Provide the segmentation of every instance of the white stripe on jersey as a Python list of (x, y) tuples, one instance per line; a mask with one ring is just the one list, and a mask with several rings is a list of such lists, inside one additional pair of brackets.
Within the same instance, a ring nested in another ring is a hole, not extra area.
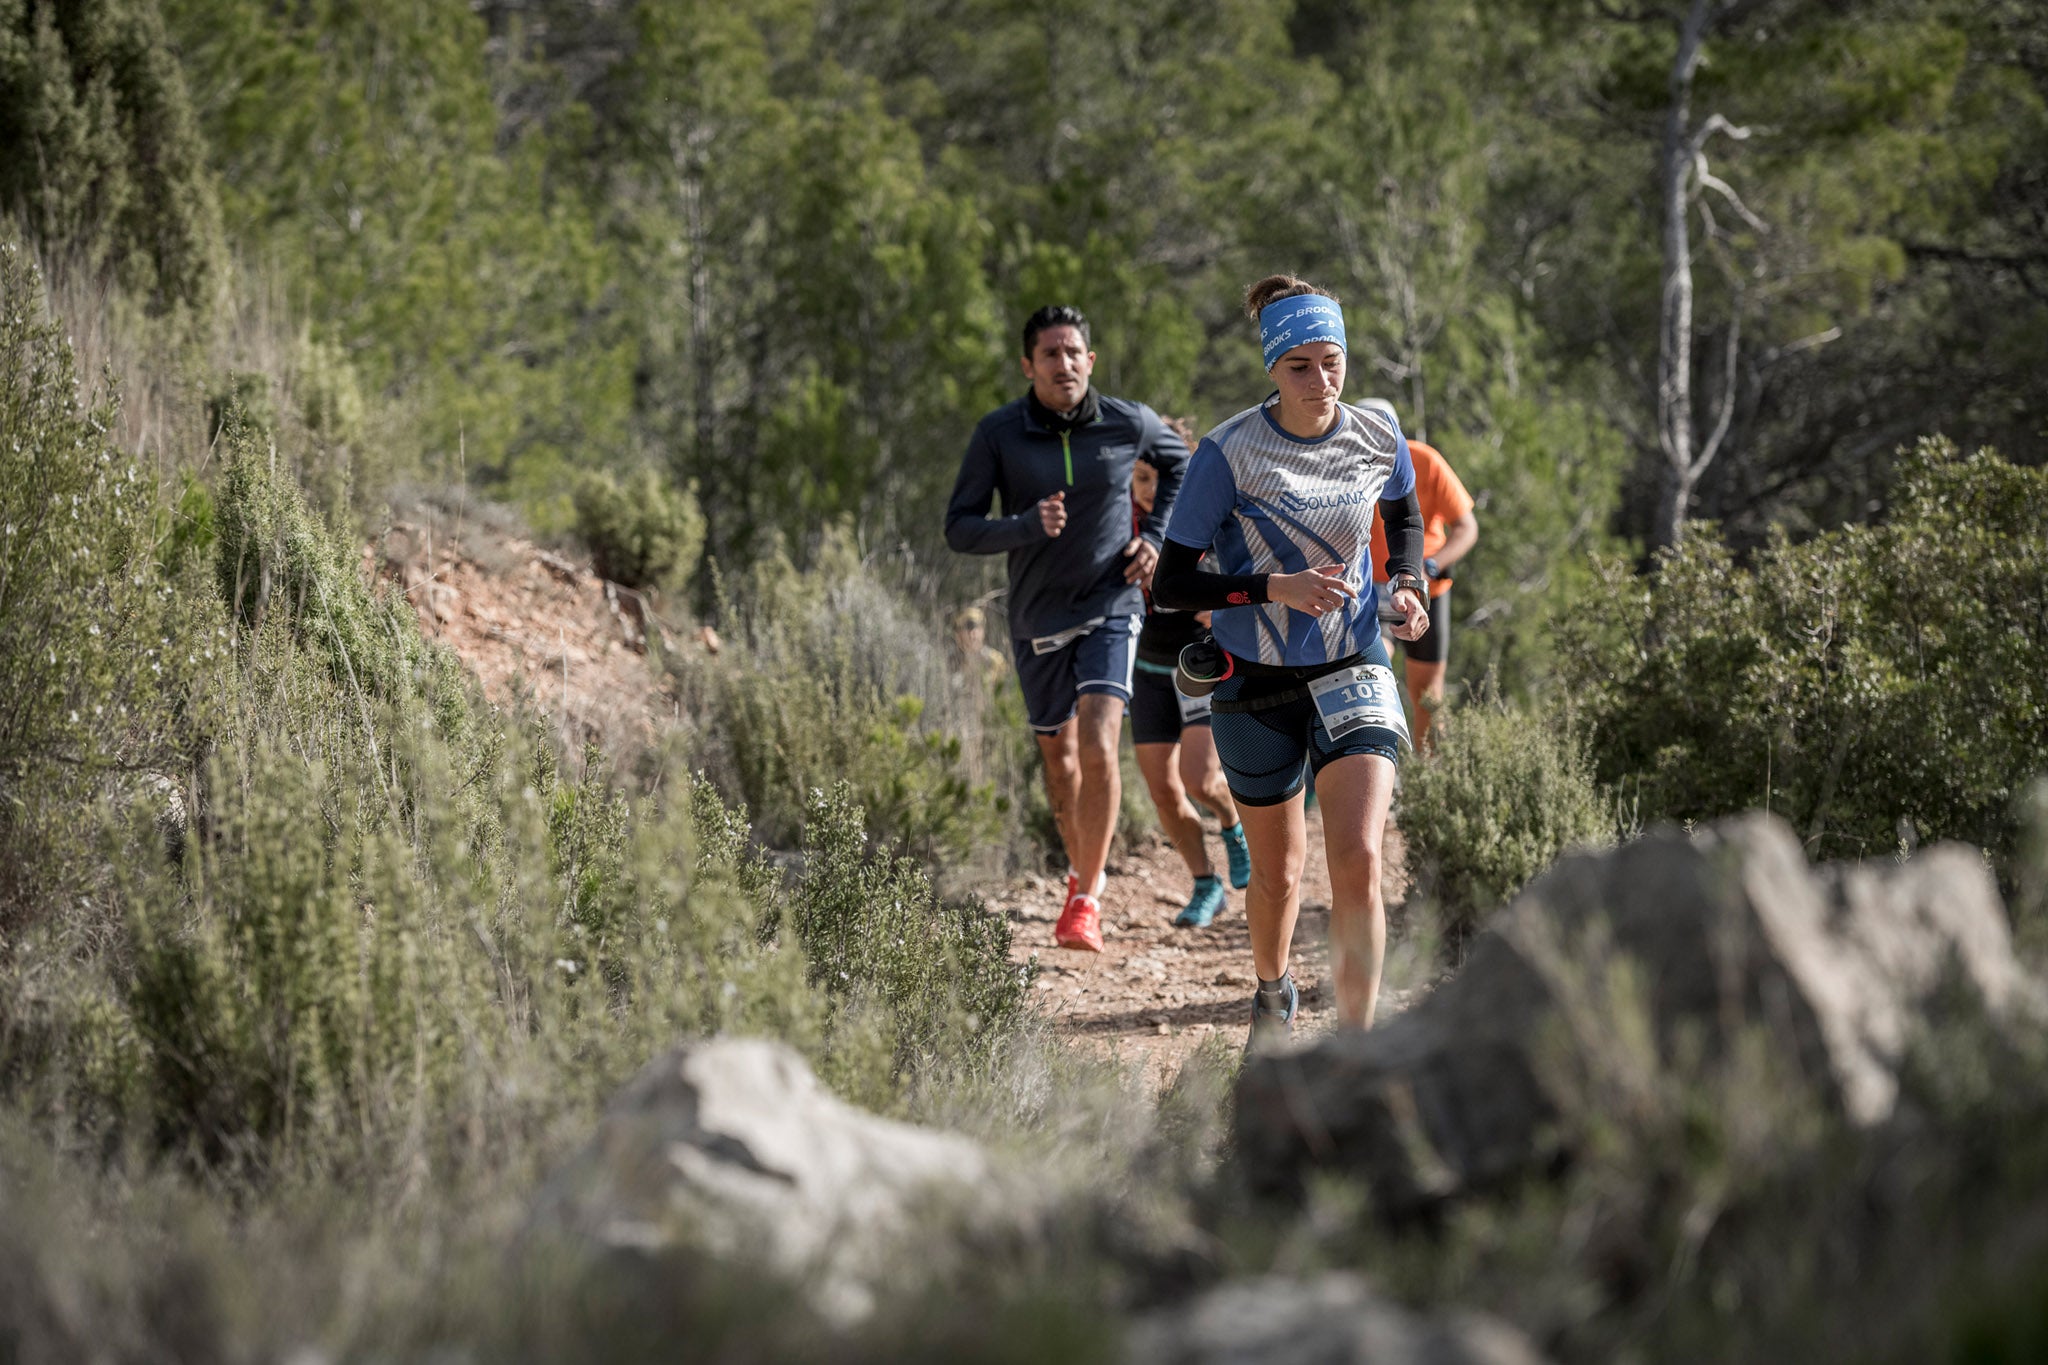
[[(1381, 493), (1395, 466), (1402, 438), (1391, 407), (1371, 400), (1365, 404), (1339, 403), (1341, 430), (1312, 443), (1292, 439), (1274, 430), (1259, 406), (1238, 413), (1209, 434), (1227, 460), (1239, 497), (1234, 519), (1250, 553), (1249, 564), (1222, 563), (1226, 573), (1289, 573), (1331, 561), (1344, 564), (1344, 580), (1360, 595), (1347, 611), (1330, 613), (1317, 622), (1327, 659), (1341, 658), (1365, 646), (1355, 627), (1362, 614), (1374, 611), (1369, 566), (1372, 524)], [(1282, 664), (1291, 611), (1280, 603), (1259, 605), (1259, 662)]]

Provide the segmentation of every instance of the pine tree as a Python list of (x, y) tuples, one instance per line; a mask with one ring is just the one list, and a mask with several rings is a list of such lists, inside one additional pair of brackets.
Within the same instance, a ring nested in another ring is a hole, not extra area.
[(109, 270), (157, 306), (207, 303), (218, 274), (222, 240), (217, 194), (181, 67), (170, 48), (156, 0), (87, 0), (59, 5), (48, 0), (0, 0), (0, 208), (20, 215), (44, 248), (81, 261), (93, 271)]

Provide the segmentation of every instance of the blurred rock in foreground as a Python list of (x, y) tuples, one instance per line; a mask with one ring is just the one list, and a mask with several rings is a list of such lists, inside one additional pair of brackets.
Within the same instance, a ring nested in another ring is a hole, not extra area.
[(1305, 1282), (1272, 1276), (1223, 1285), (1184, 1305), (1152, 1314), (1133, 1325), (1128, 1341), (1129, 1365), (1370, 1365), (1539, 1365), (1541, 1358), (1520, 1332), (1482, 1314), (1461, 1311), (1424, 1318), (1376, 1294), (1361, 1278), (1347, 1273), (1327, 1273)]
[(612, 1101), (592, 1139), (538, 1193), (528, 1234), (563, 1235), (623, 1254), (690, 1247), (727, 1261), (750, 1262), (808, 1285), (814, 1305), (829, 1319), (849, 1323), (872, 1311), (874, 1283), (929, 1257), (910, 1237), (926, 1220), (993, 1210), (993, 1169), (983, 1150), (966, 1138), (874, 1117), (828, 1094), (798, 1055), (783, 1045), (758, 1040), (717, 1039), (680, 1046), (645, 1067)]
[(1633, 1069), (1692, 1082), (1760, 1049), (1784, 1092), (1862, 1127), (1884, 1121), (1897, 1101), (1897, 1064), (1926, 1011), (1964, 1003), (1996, 1017), (2039, 1017), (2043, 988), (2016, 961), (1993, 876), (1973, 849), (1941, 845), (1909, 861), (1809, 867), (1789, 826), (1757, 814), (1689, 834), (1666, 828), (1612, 851), (1568, 856), (1536, 880), (1476, 938), (1465, 968), (1418, 1006), (1372, 1032), (1341, 1031), (1304, 1050), (1252, 1059), (1238, 1084), (1236, 1148), (1248, 1181), (1268, 1193), (1294, 1193), (1318, 1166), (1365, 1177), (1381, 1210), (1398, 1218), (1479, 1187), (1552, 1168), (1569, 1159), (1588, 1121), (1613, 1118), (1614, 1076)]

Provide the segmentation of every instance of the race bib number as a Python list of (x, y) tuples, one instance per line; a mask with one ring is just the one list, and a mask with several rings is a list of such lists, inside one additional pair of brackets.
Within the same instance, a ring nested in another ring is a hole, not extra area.
[(1390, 668), (1369, 664), (1340, 670), (1311, 681), (1308, 686), (1326, 735), (1333, 741), (1369, 725), (1394, 731), (1404, 743), (1412, 744), (1397, 686)]
[(1191, 697), (1183, 693), (1176, 687), (1174, 691), (1178, 706), (1181, 722), (1185, 724), (1210, 716), (1212, 697), (1207, 694)]

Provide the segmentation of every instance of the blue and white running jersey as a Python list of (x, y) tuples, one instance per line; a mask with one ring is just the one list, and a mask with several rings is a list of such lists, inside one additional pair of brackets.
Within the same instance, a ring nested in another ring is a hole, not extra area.
[(1293, 573), (1332, 563), (1343, 565), (1343, 579), (1359, 594), (1339, 610), (1318, 619), (1275, 602), (1224, 608), (1213, 613), (1213, 635), (1232, 655), (1270, 665), (1305, 666), (1334, 661), (1368, 649), (1380, 636), (1369, 565), (1372, 523), (1382, 499), (1399, 502), (1415, 489), (1409, 449), (1392, 407), (1382, 402), (1339, 403), (1339, 424), (1322, 438), (1305, 439), (1289, 435), (1274, 420), (1278, 394), (1222, 423), (1201, 441), (1186, 471), (1166, 534), (1170, 540), (1202, 551), (1213, 548), (1222, 574)]

